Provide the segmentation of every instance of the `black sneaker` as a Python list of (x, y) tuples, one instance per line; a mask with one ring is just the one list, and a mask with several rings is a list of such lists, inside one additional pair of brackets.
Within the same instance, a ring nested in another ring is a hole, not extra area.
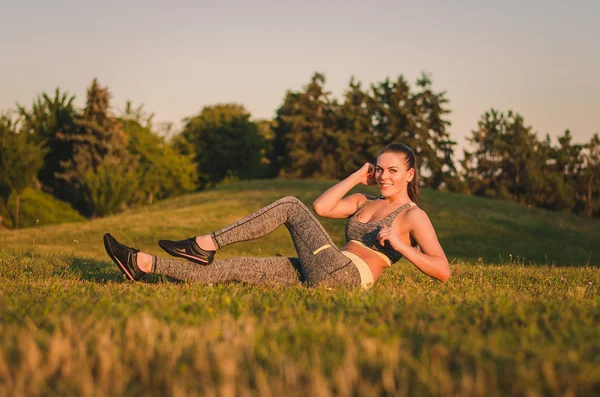
[(195, 263), (203, 265), (208, 265), (213, 262), (216, 251), (208, 251), (200, 248), (196, 242), (195, 236), (186, 240), (177, 241), (163, 240), (158, 240), (158, 245), (164, 250), (172, 256), (184, 258)]
[(129, 280), (139, 281), (146, 273), (140, 270), (137, 265), (137, 253), (139, 250), (128, 247), (120, 243), (110, 234), (106, 233), (104, 236), (104, 243), (106, 251), (111, 258), (119, 267)]

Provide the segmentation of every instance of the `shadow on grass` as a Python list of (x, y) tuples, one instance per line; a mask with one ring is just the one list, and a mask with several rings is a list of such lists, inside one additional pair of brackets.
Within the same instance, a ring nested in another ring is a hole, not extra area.
[[(67, 259), (68, 266), (65, 271), (78, 275), (80, 279), (92, 282), (101, 283), (120, 282), (127, 283), (131, 283), (122, 272), (112, 261), (102, 261), (81, 257), (71, 257)], [(159, 275), (150, 274), (145, 276), (140, 282), (153, 284), (167, 282), (181, 283), (182, 281)]]

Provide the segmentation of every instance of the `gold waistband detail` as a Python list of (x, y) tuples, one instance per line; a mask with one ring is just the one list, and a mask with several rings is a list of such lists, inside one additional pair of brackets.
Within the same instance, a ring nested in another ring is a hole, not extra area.
[(344, 255), (350, 259), (356, 266), (360, 274), (361, 282), (361, 286), (365, 289), (370, 288), (374, 283), (374, 279), (371, 271), (367, 263), (361, 258), (355, 254), (351, 252), (347, 251), (341, 251)]
[(384, 267), (388, 267), (391, 266), (391, 259), (381, 252), (375, 250), (367, 246), (363, 243), (361, 241), (355, 240), (348, 241), (359, 245), (367, 249), (381, 257), (385, 262), (388, 265)]
[(313, 250), (313, 255), (315, 255), (322, 251), (323, 250), (331, 247), (331, 245), (329, 244), (328, 244), (321, 246), (321, 247), (314, 251)]

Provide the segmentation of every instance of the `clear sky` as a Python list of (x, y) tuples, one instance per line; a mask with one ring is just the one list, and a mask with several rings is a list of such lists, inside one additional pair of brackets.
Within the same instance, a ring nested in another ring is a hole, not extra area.
[(95, 77), (113, 93), (113, 106), (122, 108), (127, 99), (153, 113), (157, 122), (180, 122), (182, 118), (196, 114), (203, 106), (223, 102), (242, 103), (255, 118), (272, 118), (283, 100), (286, 90), (301, 90), (316, 70), (326, 74), (326, 88), (340, 99), (352, 75), (366, 85), (403, 74), (412, 84), (423, 70), (431, 74), (435, 91), (446, 90), (450, 103), (451, 136), (462, 146), (482, 113), (492, 107), (503, 111), (514, 109), (543, 137), (548, 132), (553, 138), (570, 128), (576, 142), (588, 141), (594, 132), (600, 131), (600, 1), (509, 0), (501, 1), (342, 1), (232, 0), (210, 1), (193, 0), (99, 1), (75, 0), (1, 0), (0, 25), (0, 110), (14, 109), (16, 102), (29, 106), (34, 97), (42, 91), (51, 92), (57, 87), (76, 95), (79, 106), (84, 103), (86, 88)]

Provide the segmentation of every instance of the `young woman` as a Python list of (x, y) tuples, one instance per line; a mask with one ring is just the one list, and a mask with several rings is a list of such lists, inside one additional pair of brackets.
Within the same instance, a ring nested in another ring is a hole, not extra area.
[[(158, 244), (170, 255), (189, 260), (183, 261), (152, 256), (121, 244), (108, 233), (104, 237), (105, 249), (129, 280), (138, 280), (148, 273), (163, 274), (177, 279), (206, 284), (233, 281), (260, 284), (292, 285), (303, 282), (312, 287), (323, 284), (329, 286), (361, 286), (367, 288), (377, 281), (387, 267), (404, 257), (426, 274), (443, 282), (450, 278), (449, 264), (427, 214), (417, 206), (419, 199), (418, 177), (415, 166), (415, 155), (405, 144), (391, 143), (378, 153), (377, 165), (366, 163), (357, 171), (322, 194), (313, 202), (313, 209), (320, 216), (331, 218), (348, 218), (346, 229), (346, 244), (340, 249), (336, 248), (331, 238), (306, 206), (295, 197), (285, 197), (228, 226), (212, 233), (180, 241), (159, 240)], [(299, 258), (273, 257), (243, 257), (214, 260), (216, 251), (226, 245), (258, 238), (269, 233), (281, 225), (285, 225), (289, 231)], [(381, 197), (372, 197), (361, 194), (345, 195), (358, 184), (380, 185)]]

